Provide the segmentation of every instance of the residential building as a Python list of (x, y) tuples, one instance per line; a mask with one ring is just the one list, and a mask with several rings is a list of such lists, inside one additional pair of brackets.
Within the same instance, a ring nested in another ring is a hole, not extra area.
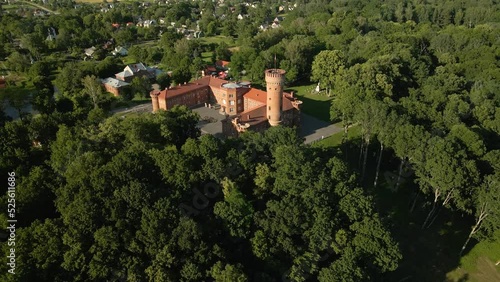
[(128, 54), (128, 50), (123, 47), (119, 46), (117, 48), (116, 46), (113, 52), (112, 50), (112, 54), (115, 56), (119, 55), (120, 56), (126, 56)]
[(123, 91), (123, 89), (129, 86), (130, 84), (124, 81), (109, 77), (110, 78), (102, 79), (101, 81), (103, 84), (106, 90), (111, 93), (115, 96), (120, 96)]
[(96, 50), (96, 49), (93, 45), (93, 47), (88, 48), (84, 50), (86, 56), (91, 57), (92, 57)]
[(136, 63), (134, 64), (130, 64), (126, 66), (122, 72), (115, 74), (116, 79), (127, 82), (131, 82), (135, 76), (136, 77), (143, 76), (148, 78), (151, 79), (155, 78), (157, 74), (157, 70), (150, 68), (146, 67), (143, 63)]

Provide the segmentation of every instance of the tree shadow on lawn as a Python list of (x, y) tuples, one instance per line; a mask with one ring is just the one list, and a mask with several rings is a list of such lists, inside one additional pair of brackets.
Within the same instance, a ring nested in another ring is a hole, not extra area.
[[(383, 281), (447, 281), (447, 273), (459, 267), (459, 252), (468, 235), (473, 222), (473, 218), (442, 208), (437, 218), (430, 228), (422, 229), (422, 225), (430, 209), (431, 199), (425, 197), (422, 193), (418, 194), (413, 211), (411, 211), (418, 187), (415, 183), (413, 175), (408, 176), (398, 189), (386, 175), (397, 174), (400, 162), (391, 151), (384, 151), (377, 188), (373, 188), (373, 184), (380, 145), (373, 141), (369, 148), (366, 171), (367, 171), (362, 184), (366, 191), (373, 195), (375, 208), (391, 231), (392, 236), (399, 245), (403, 257), (395, 271), (385, 274)], [(358, 138), (348, 142), (342, 146), (344, 156), (352, 169), (360, 172), (359, 150), (362, 139)], [(469, 277), (465, 273), (458, 281), (467, 281)]]
[[(446, 274), (459, 266), (459, 252), (469, 232), (473, 222), (469, 216), (463, 216), (457, 212), (453, 212), (443, 207), (435, 221), (429, 228), (422, 229), (422, 225), (430, 209), (431, 199), (426, 198), (422, 193), (418, 192), (418, 188), (411, 176), (395, 191), (389, 190), (387, 181), (383, 178), (380, 186), (373, 191), (377, 208), (382, 216), (389, 225), (395, 240), (399, 243), (403, 258), (397, 270), (387, 276), (389, 281), (399, 281), (406, 277), (410, 278), (404, 281), (446, 281)], [(415, 195), (417, 197), (414, 204)]]

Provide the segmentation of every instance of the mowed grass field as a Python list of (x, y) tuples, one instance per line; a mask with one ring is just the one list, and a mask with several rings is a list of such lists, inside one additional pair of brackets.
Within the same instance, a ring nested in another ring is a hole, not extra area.
[[(91, 4), (99, 3), (103, 3), (103, 0), (75, 0), (75, 2), (80, 3), (93, 3)], [(154, 2), (151, 0), (140, 0), (142, 1), (136, 0), (122, 0), (117, 2)], [(112, 3), (112, 0), (108, 0), (108, 3)]]
[(288, 87), (285, 91), (289, 92), (293, 91), (299, 99), (303, 101), (301, 110), (305, 113), (327, 122), (330, 122), (330, 108), (333, 97), (328, 97), (324, 92), (320, 93), (315, 93), (312, 91), (316, 88), (316, 84), (308, 84), (306, 85), (301, 85)]
[(80, 3), (103, 3), (103, 1), (101, 0), (75, 0), (75, 2)]
[(460, 261), (460, 267), (448, 273), (447, 276), (448, 281), (458, 282), (459, 281), (484, 282), (493, 282), (500, 281), (500, 264), (496, 265), (497, 262), (500, 262), (500, 230), (496, 230), (493, 240), (484, 240), (478, 243), (471, 248), (470, 251), (463, 256)]

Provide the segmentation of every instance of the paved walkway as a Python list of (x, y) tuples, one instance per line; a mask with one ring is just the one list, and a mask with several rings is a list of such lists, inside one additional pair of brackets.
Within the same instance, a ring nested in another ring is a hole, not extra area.
[(312, 116), (302, 113), (301, 114), (301, 126), (300, 135), (305, 138), (305, 144), (308, 144), (314, 141), (322, 139), (343, 131), (343, 128), (318, 119)]

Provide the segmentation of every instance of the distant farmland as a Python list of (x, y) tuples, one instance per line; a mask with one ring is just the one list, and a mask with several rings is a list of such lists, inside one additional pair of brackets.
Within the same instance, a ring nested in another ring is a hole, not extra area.
[[(75, 2), (84, 3), (103, 3), (103, 0), (75, 0)], [(140, 0), (124, 0), (120, 1), (120, 0), (117, 2), (133, 2), (138, 1)], [(149, 0), (143, 0), (145, 1), (140, 1), (142, 2), (153, 2)], [(109, 0), (106, 2), (111, 3), (112, 3), (112, 0)]]
[(101, 0), (75, 0), (75, 2), (79, 2), (90, 3), (103, 3), (103, 1)]

